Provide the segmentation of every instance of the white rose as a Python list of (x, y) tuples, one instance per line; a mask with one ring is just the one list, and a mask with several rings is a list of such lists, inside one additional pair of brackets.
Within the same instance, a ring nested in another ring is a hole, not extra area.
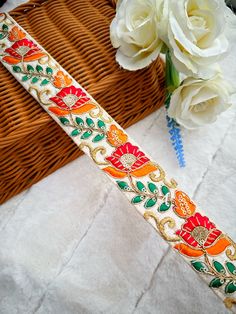
[(163, 43), (159, 36), (158, 31), (157, 24), (160, 17), (163, 0), (124, 0), (118, 2), (116, 15), (111, 24), (110, 29), (110, 34), (112, 45), (116, 48), (118, 48), (116, 56), (117, 62), (124, 68), (130, 70), (137, 70), (147, 66), (158, 57)]
[(229, 86), (222, 78), (219, 74), (218, 75), (208, 80), (204, 80), (192, 78), (188, 78), (174, 91), (172, 95), (168, 112), (169, 117), (173, 118), (181, 125), (189, 129), (193, 129), (216, 121), (218, 115), (229, 108), (231, 106), (230, 102), (231, 91)]
[(170, 48), (172, 55), (172, 59), (178, 71), (182, 72), (188, 76), (199, 77), (206, 79), (215, 75), (218, 69), (213, 65), (223, 56), (224, 56), (228, 48), (228, 42), (224, 33), (226, 5), (223, 0), (170, 0), (165, 2), (165, 5), (169, 8), (165, 10), (165, 14), (163, 17), (163, 25), (168, 25), (168, 30), (162, 37)]

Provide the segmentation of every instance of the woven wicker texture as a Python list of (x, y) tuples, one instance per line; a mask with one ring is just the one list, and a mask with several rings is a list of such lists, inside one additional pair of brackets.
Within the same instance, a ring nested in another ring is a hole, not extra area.
[[(148, 68), (140, 71), (130, 72), (120, 69), (115, 60), (115, 51), (111, 45), (109, 37), (109, 25), (115, 13), (115, 0), (34, 0), (17, 8), (10, 13), (20, 25), (24, 28), (105, 108), (123, 127), (127, 127), (141, 119), (162, 105), (165, 97), (164, 84), (164, 70), (162, 61), (159, 59)], [(0, 63), (0, 106), (1, 110), (0, 121), (0, 204), (82, 154), (73, 142), (24, 89), (7, 71)]]

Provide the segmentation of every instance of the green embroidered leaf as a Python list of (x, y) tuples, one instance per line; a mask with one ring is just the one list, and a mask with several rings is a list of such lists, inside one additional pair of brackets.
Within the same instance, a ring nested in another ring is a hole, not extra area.
[[(60, 122), (64, 125), (66, 125), (70, 123), (70, 122), (67, 118), (63, 117), (62, 117), (58, 119), (60, 120)], [(73, 132), (73, 131), (72, 130), (72, 132)]]
[(142, 196), (138, 195), (140, 196), (136, 196), (130, 201), (134, 204), (137, 204), (141, 202), (145, 199), (145, 196)]
[(205, 272), (209, 270), (207, 266), (204, 262), (195, 260), (193, 260), (192, 259), (191, 264), (196, 271), (201, 272)]
[(50, 67), (48, 67), (46, 68), (46, 72), (48, 75), (52, 75), (53, 71)]
[(30, 79), (30, 76), (26, 75), (22, 77), (22, 81), (24, 82)]
[(228, 270), (231, 274), (236, 275), (236, 268), (233, 263), (229, 262), (226, 262), (226, 266)]
[(137, 187), (139, 191), (144, 192), (142, 191), (146, 191), (146, 189), (144, 185), (141, 181), (137, 181), (136, 184)]
[(5, 24), (2, 25), (2, 30), (4, 31), (8, 31), (9, 27), (8, 29), (8, 26)]
[(83, 118), (82, 120), (80, 117), (76, 117), (75, 119), (77, 124), (80, 126), (83, 126), (84, 124)]
[(33, 72), (34, 70), (34, 68), (32, 66), (28, 64), (27, 67), (27, 71), (29, 72)]
[(97, 135), (96, 135), (92, 141), (93, 142), (95, 143), (101, 141), (103, 138), (104, 140), (105, 134), (99, 134)]
[(165, 202), (161, 204), (158, 210), (161, 212), (167, 211), (171, 206), (171, 202), (167, 202), (166, 204)]
[(217, 261), (213, 261), (213, 264), (217, 272), (225, 274), (226, 272), (225, 268), (224, 267), (221, 263)]
[(236, 290), (236, 281), (231, 281), (226, 285), (225, 290), (225, 292), (228, 293), (234, 293)]
[(50, 82), (46, 79), (44, 79), (41, 83), (40, 85), (43, 86), (49, 83)]
[(127, 190), (125, 191), (131, 190), (128, 184), (124, 181), (117, 181), (117, 183), (120, 189), (123, 190)]
[(85, 131), (81, 137), (81, 139), (85, 139), (89, 138), (92, 134), (92, 132), (90, 131), (86, 131), (86, 133)]
[(164, 195), (165, 195), (169, 193), (170, 191), (168, 187), (164, 186), (163, 185), (161, 189), (163, 194)]
[(94, 121), (90, 118), (86, 118), (86, 124), (90, 127), (94, 127), (95, 126)]
[(148, 184), (148, 189), (149, 189), (151, 193), (157, 193), (158, 190), (156, 185), (150, 182)]
[(99, 119), (97, 123), (98, 127), (99, 128), (105, 130), (106, 128), (106, 126), (104, 122), (100, 120)]
[(13, 66), (13, 71), (19, 73), (21, 72), (21, 67), (17, 66)]
[(147, 200), (144, 205), (145, 208), (149, 208), (154, 206), (157, 202), (157, 199), (155, 198), (151, 198)]
[(215, 288), (219, 288), (221, 286), (225, 283), (225, 280), (223, 279), (218, 278), (214, 278), (209, 284), (209, 287)]
[(80, 130), (76, 129), (71, 132), (71, 136), (73, 136), (73, 137), (78, 135), (82, 132)]
[(33, 83), (37, 83), (39, 79), (38, 77), (33, 77), (31, 82)]
[(5, 35), (1, 33), (0, 36), (0, 40), (6, 37), (5, 36)]
[(42, 73), (43, 72), (43, 68), (39, 65), (38, 66), (37, 64), (36, 69), (38, 73)]

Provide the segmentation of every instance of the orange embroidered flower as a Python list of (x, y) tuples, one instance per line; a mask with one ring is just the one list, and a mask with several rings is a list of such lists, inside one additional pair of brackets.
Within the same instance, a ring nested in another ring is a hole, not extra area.
[(108, 161), (113, 165), (105, 168), (103, 170), (112, 176), (116, 178), (123, 178), (129, 174), (136, 177), (141, 177), (146, 175), (152, 172), (158, 168), (152, 163), (151, 163), (149, 158), (145, 156), (145, 154), (139, 150), (138, 146), (133, 146), (131, 143), (127, 142), (116, 149), (110, 157), (106, 157), (107, 162)]
[(217, 255), (223, 252), (230, 243), (228, 239), (222, 237), (222, 232), (216, 228), (216, 226), (211, 222), (210, 222), (208, 217), (204, 216), (197, 212), (196, 214), (188, 218), (182, 226), (181, 230), (177, 230), (176, 233), (178, 235), (183, 239), (185, 243), (179, 243), (174, 246), (181, 254), (191, 257), (198, 257), (203, 255), (205, 250), (209, 255)]
[(4, 56), (3, 59), (6, 62), (10, 64), (16, 64), (22, 61), (27, 62), (37, 60), (45, 56), (45, 53), (40, 50), (33, 42), (27, 39), (21, 39), (13, 44), (10, 48), (5, 49), (5, 52), (9, 54), (9, 56)]
[(64, 74), (63, 71), (58, 71), (54, 77), (53, 78), (53, 85), (58, 88), (61, 88), (66, 87), (71, 85), (72, 81), (72, 80), (69, 76)]
[(14, 26), (9, 33), (8, 38), (9, 40), (14, 42), (15, 41), (21, 40), (21, 39), (25, 38), (26, 34), (19, 28), (16, 26)]
[(107, 139), (111, 145), (115, 146), (116, 147), (121, 145), (127, 142), (128, 136), (120, 129), (115, 126), (117, 125), (111, 125), (109, 131), (107, 131)]
[(175, 198), (173, 201), (174, 205), (173, 209), (177, 215), (183, 218), (185, 218), (189, 217), (193, 215), (196, 209), (196, 205), (192, 202), (188, 196), (188, 195), (181, 191), (175, 191)]
[(81, 88), (77, 88), (73, 86), (69, 86), (71, 87), (66, 87), (61, 90), (56, 96), (50, 98), (50, 100), (54, 102), (57, 106), (58, 107), (49, 107), (49, 110), (55, 114), (59, 116), (62, 116), (67, 115), (70, 113), (77, 114), (81, 114), (89, 111), (92, 109), (96, 108), (95, 104), (89, 103), (90, 99), (83, 91)]

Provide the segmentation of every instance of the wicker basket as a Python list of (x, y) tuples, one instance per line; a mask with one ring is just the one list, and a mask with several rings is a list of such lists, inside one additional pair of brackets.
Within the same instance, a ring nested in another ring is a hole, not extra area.
[[(123, 127), (127, 127), (148, 115), (163, 104), (165, 95), (164, 84), (164, 69), (162, 61), (159, 59), (148, 68), (140, 71), (130, 72), (120, 69), (115, 60), (115, 51), (110, 44), (109, 33), (109, 25), (115, 13), (115, 0), (33, 0), (17, 8), (10, 13), (17, 22), (23, 27), (101, 104)], [(1, 109), (0, 122), (0, 204), (5, 201), (82, 154), (82, 153), (72, 141), (38, 104), (8, 72), (0, 63), (0, 105)]]

